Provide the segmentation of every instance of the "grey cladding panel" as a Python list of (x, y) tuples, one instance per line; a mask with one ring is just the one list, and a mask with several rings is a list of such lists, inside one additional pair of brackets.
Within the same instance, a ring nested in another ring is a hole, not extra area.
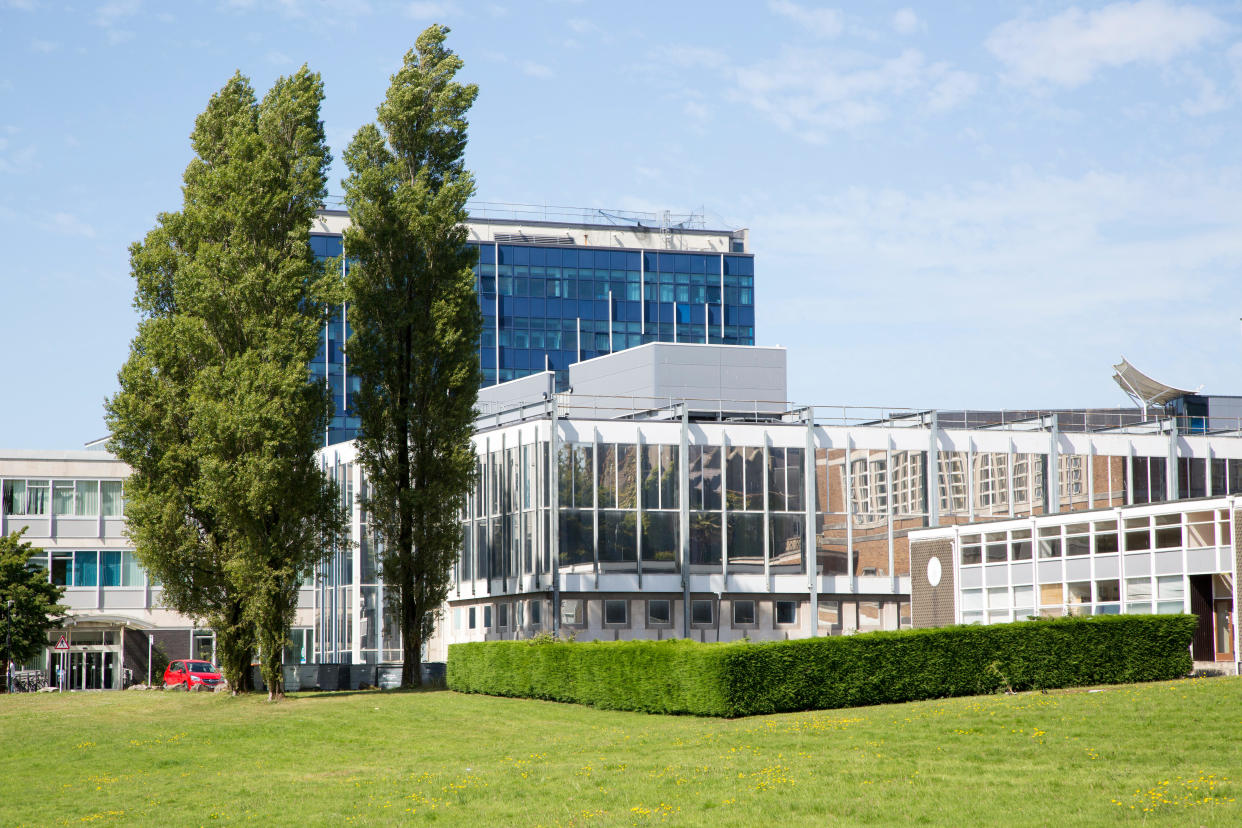
[(554, 374), (549, 371), (536, 374), (480, 389), (476, 408), (482, 414), (488, 413), (543, 400), (545, 393), (550, 394), (554, 389)]
[(689, 344), (653, 343), (570, 366), (570, 382), (575, 396), (624, 396), (658, 401), (658, 406), (682, 399), (713, 401), (747, 401), (784, 401), (786, 397), (785, 367), (786, 357), (783, 349)]

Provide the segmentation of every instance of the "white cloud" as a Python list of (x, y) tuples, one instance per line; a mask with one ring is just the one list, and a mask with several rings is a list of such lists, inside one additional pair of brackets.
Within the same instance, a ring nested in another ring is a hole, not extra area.
[(771, 11), (792, 20), (818, 36), (825, 37), (834, 37), (840, 34), (843, 28), (843, 18), (841, 13), (835, 9), (819, 8), (808, 8), (787, 0), (769, 0), (768, 6)]
[(32, 11), (38, 6), (33, 0), (5, 0), (4, 5), (5, 7), (24, 11)]
[(1226, 54), (1227, 61), (1232, 71), (1235, 85), (1239, 90), (1242, 90), (1242, 41), (1230, 47)]
[(566, 25), (576, 34), (583, 35), (600, 31), (599, 27), (591, 21), (584, 18), (571, 18), (566, 21)]
[(419, 20), (442, 19), (456, 15), (458, 10), (455, 4), (446, 2), (433, 2), (429, 0), (417, 0), (408, 4), (406, 11), (407, 16)]
[(57, 212), (51, 216), (49, 221), (44, 224), (45, 229), (65, 235), (95, 238), (96, 232), (92, 226), (71, 213), (63, 212)]
[(1019, 83), (1047, 82), (1072, 88), (1084, 84), (1100, 69), (1136, 63), (1164, 64), (1223, 32), (1226, 26), (1208, 10), (1170, 4), (1161, 0), (1139, 0), (1135, 2), (1118, 2), (1087, 13), (1076, 7), (1042, 20), (1016, 19), (999, 25), (986, 40), (987, 49), (1005, 65), (1009, 76)]
[(1197, 91), (1193, 98), (1186, 99), (1182, 104), (1183, 111), (1192, 116), (1201, 116), (1215, 113), (1227, 109), (1231, 104), (1229, 97), (1219, 91), (1214, 81), (1202, 72), (1193, 68), (1189, 68), (1184, 72)]
[(133, 31), (121, 28), (117, 25), (122, 21), (138, 13), (141, 7), (141, 0), (113, 0), (100, 6), (95, 13), (95, 24), (104, 30), (106, 40), (110, 46), (119, 45), (133, 39), (135, 35)]
[(520, 60), (518, 65), (522, 72), (529, 76), (542, 79), (550, 78), (554, 76), (553, 70), (548, 66), (529, 60)]
[[(1188, 372), (1187, 382), (1212, 382), (1214, 373), (1236, 379), (1236, 367), (1204, 358), (1205, 342), (1235, 340), (1242, 298), (1242, 169), (1217, 169), (1194, 172), (1091, 173), (1056, 177), (1018, 169), (1000, 178), (920, 191), (856, 187), (828, 193), (817, 203), (790, 205), (770, 214), (753, 214), (748, 222), (757, 248), (768, 251), (761, 325), (763, 343), (782, 342), (807, 373), (791, 370), (790, 379), (814, 389), (791, 388), (795, 399), (838, 401), (831, 390), (845, 388), (855, 400), (872, 396), (893, 405), (1050, 405), (1076, 385), (1112, 394), (1107, 368), (1122, 352), (1137, 359), (1154, 352), (1183, 363), (1163, 372), (1172, 378)], [(1055, 360), (1064, 370), (1030, 374), (1021, 382), (1004, 382), (1007, 400), (978, 377), (1005, 376), (1033, 360)], [(956, 379), (940, 370), (950, 353), (969, 360), (972, 369)], [(826, 293), (808, 292), (799, 281), (808, 271), (838, 287)], [(859, 366), (851, 355), (863, 339), (869, 343), (867, 360)], [(909, 345), (925, 337), (937, 345), (920, 354)], [(824, 319), (839, 328), (832, 338), (821, 335)], [(825, 261), (819, 240), (830, 240), (831, 257)], [(902, 374), (900, 387), (892, 386), (892, 370)], [(823, 379), (822, 365), (840, 366)], [(1185, 330), (1201, 333), (1185, 342)]]
[(825, 141), (827, 131), (857, 128), (887, 119), (897, 104), (925, 102), (926, 110), (942, 112), (959, 104), (973, 93), (978, 85), (973, 75), (952, 68), (946, 63), (928, 63), (920, 51), (911, 49), (889, 58), (817, 50), (787, 49), (777, 58), (735, 68), (708, 53), (695, 55), (699, 65), (713, 67), (732, 77), (733, 87), (729, 97), (749, 104), (780, 126), (813, 143)]
[[(1070, 309), (1162, 299), (1175, 283), (1178, 289), (1210, 297), (1214, 282), (1237, 280), (1242, 273), (1242, 203), (1235, 197), (1242, 178), (1236, 170), (1210, 175), (1171, 173), (1140, 175), (1094, 172), (1077, 177), (1039, 175), (1018, 169), (1000, 180), (977, 182), (921, 193), (858, 187), (829, 195), (816, 208), (763, 218), (766, 245), (774, 249), (803, 249), (807, 238), (832, 238), (833, 259), (843, 271), (864, 268), (884, 292), (912, 290), (913, 302), (864, 304), (862, 313), (905, 313), (912, 318), (961, 302), (976, 308), (995, 300), (999, 307), (1011, 306), (1014, 290), (1022, 290), (1022, 315), (1058, 315)], [(784, 310), (814, 316), (816, 307), (797, 308), (811, 298), (803, 293)], [(933, 271), (947, 275), (933, 284), (919, 284)], [(1189, 278), (1192, 274), (1210, 274), (1206, 282)]]
[(37, 169), (36, 149), (32, 144), (9, 152), (9, 140), (0, 137), (0, 174), (24, 174)]
[(977, 91), (979, 83), (977, 77), (967, 72), (951, 69), (946, 63), (937, 63), (932, 66), (929, 73), (931, 87), (928, 92), (926, 100), (927, 109), (934, 112), (944, 112), (954, 108), (972, 96)]
[(267, 52), (266, 60), (273, 65), (288, 65), (292, 63), (292, 59), (287, 55), (282, 52), (277, 50)]
[(703, 122), (709, 119), (710, 115), (710, 108), (702, 102), (694, 100), (689, 100), (684, 103), (683, 109), (684, 113), (692, 120), (698, 122)]
[(554, 70), (549, 66), (527, 59), (512, 59), (506, 54), (499, 52), (486, 52), (483, 57), (497, 63), (514, 65), (520, 71), (528, 76), (540, 79), (548, 79), (555, 76)]
[(912, 34), (923, 28), (923, 24), (916, 12), (909, 7), (900, 9), (893, 14), (892, 21), (892, 25), (895, 31), (900, 34), (907, 35)]
[(113, 0), (100, 6), (96, 11), (96, 25), (106, 28), (114, 26), (121, 19), (134, 15), (140, 10), (142, 0)]
[(36, 38), (30, 42), (30, 50), (39, 53), (51, 53), (60, 49), (61, 45), (54, 41), (45, 40)]
[(677, 66), (693, 68), (721, 69), (729, 66), (730, 62), (726, 54), (719, 50), (705, 47), (678, 45), (664, 48), (660, 53), (662, 57)]

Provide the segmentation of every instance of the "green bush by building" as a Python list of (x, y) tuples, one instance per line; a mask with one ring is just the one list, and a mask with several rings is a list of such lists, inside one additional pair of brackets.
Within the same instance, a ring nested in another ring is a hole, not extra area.
[(580, 643), (544, 640), (480, 642), (450, 645), (447, 672), (448, 688), (458, 691), (579, 703), (609, 709), (731, 717), (804, 710), (825, 709), (1020, 690), (1165, 680), (1187, 675), (1193, 667), (1189, 647), (1197, 619), (1188, 615), (1118, 615), (1044, 620), (989, 626), (964, 626), (763, 643), (704, 644), (685, 640)]

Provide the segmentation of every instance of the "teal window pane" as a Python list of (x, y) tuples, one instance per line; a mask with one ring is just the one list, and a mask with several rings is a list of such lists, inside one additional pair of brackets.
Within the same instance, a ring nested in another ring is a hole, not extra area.
[(75, 551), (74, 555), (73, 568), (73, 586), (78, 587), (92, 587), (97, 585), (98, 571), (97, 573), (98, 561), (97, 551)]
[(120, 551), (101, 551), (99, 565), (100, 584), (105, 587), (122, 586), (122, 555)]
[(132, 551), (124, 551), (122, 554), (121, 565), (121, 585), (128, 587), (139, 587), (143, 585), (143, 572), (135, 553)]

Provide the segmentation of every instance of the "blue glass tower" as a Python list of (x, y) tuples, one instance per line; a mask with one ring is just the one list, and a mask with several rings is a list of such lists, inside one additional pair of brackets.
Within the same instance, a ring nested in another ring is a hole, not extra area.
[[(477, 248), (476, 286), (483, 325), (479, 350), (484, 385), (492, 385), (546, 370), (555, 371), (558, 385), (563, 386), (571, 363), (651, 342), (668, 342), (754, 345), (754, 261), (746, 246), (746, 231), (713, 231), (643, 225), (640, 219), (624, 226), (577, 222), (518, 221), (471, 217), (469, 244)], [(312, 374), (331, 388), (334, 410), (326, 441), (330, 444), (355, 438), (359, 422), (350, 412), (351, 397), (358, 387), (342, 348), (349, 335), (348, 307), (343, 307), (325, 326), (320, 351), (311, 367)], [(310, 240), (316, 256), (324, 259), (341, 255), (341, 232), (320, 232), (341, 226), (348, 218), (340, 211), (323, 211)]]

